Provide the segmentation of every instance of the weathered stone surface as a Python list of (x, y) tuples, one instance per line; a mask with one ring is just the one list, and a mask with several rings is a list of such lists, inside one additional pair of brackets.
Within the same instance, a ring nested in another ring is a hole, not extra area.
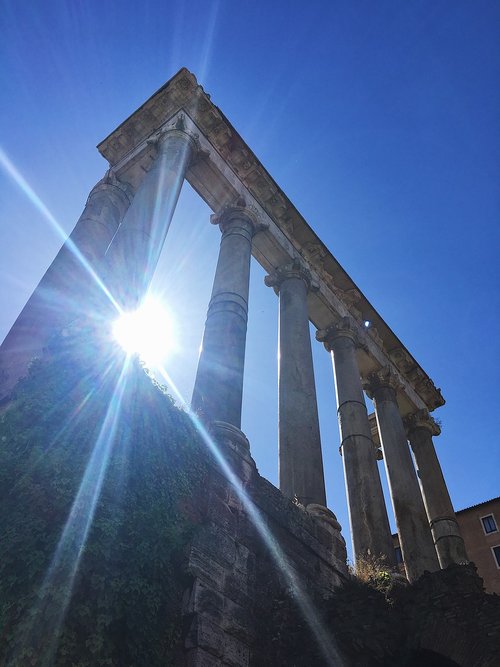
[(383, 447), (384, 459), (404, 562), (408, 580), (413, 581), (427, 571), (433, 571), (439, 569), (439, 564), (410, 452), (397, 400), (396, 393), (399, 386), (399, 380), (390, 367), (369, 375), (365, 383), (366, 390), (373, 397), (377, 422)]
[(265, 278), (266, 285), (272, 286), (279, 295), (279, 351), (278, 355), (279, 431), (279, 486), (284, 495), (291, 499), (297, 498), (302, 505), (314, 503), (326, 506), (326, 496), (314, 373), (310, 335), (307, 296), (313, 285), (311, 275), (301, 260), (296, 260), (280, 267)]
[(344, 318), (337, 324), (317, 333), (317, 339), (324, 342), (326, 349), (331, 352), (335, 378), (339, 427), (341, 439), (341, 450), (345, 476), (354, 555), (355, 561), (369, 557), (379, 558), (383, 557), (390, 566), (394, 561), (394, 554), (387, 512), (375, 455), (356, 355), (356, 348), (360, 343), (355, 322), (350, 318)]
[(419, 482), (435, 546), (441, 567), (444, 568), (451, 564), (460, 564), (468, 561), (467, 555), (453, 507), (434, 446), (432, 436), (440, 434), (440, 428), (427, 411), (423, 410), (406, 417), (404, 422), (417, 465)]
[[(228, 461), (234, 461), (233, 472), (239, 472), (245, 481), (240, 490), (226, 479), (215, 462), (205, 489), (206, 504), (201, 522), (196, 531), (187, 558), (186, 571), (194, 578), (185, 596), (183, 610), (187, 625), (185, 643), (191, 665), (210, 664), (207, 654), (216, 656), (220, 664), (237, 667), (248, 665), (257, 639), (255, 632), (255, 597), (260, 585), (257, 572), (263, 568), (286, 587), (296, 578), (307, 592), (314, 590), (321, 594), (331, 594), (347, 577), (346, 552), (336, 519), (323, 507), (318, 518), (313, 514), (320, 511), (312, 507), (312, 513), (293, 503), (271, 484), (259, 476), (251, 460), (245, 438), (238, 430), (221, 425), (216, 431), (223, 456)], [(268, 538), (274, 540), (282, 554), (278, 559), (269, 549)], [(260, 517), (258, 527), (254, 523), (256, 515)]]
[(132, 200), (132, 193), (127, 184), (121, 182), (110, 169), (90, 192), (84, 209), (73, 231), (55, 258), (31, 296), (0, 347), (0, 403), (8, 398), (18, 380), (26, 375), (30, 363), (33, 359), (41, 356), (51, 337), (62, 330), (76, 318), (88, 317), (91, 312), (102, 327), (100, 318), (110, 305), (97, 282), (105, 277), (105, 253)]
[(220, 225), (222, 233), (219, 255), (207, 316), (199, 362), (192, 399), (192, 407), (207, 423), (218, 419), (239, 428), (241, 424), (242, 390), (247, 326), (250, 266), (253, 236), (260, 228), (255, 211), (245, 205), (244, 200), (239, 199), (231, 206), (226, 207), (211, 221)]
[(182, 187), (187, 168), (196, 152), (196, 145), (194, 139), (180, 128), (173, 127), (167, 130), (157, 138), (157, 156), (146, 174), (111, 243), (106, 255), (108, 267), (108, 286), (121, 306), (128, 310), (135, 309), (145, 295), (157, 265)]
[[(500, 640), (500, 597), (483, 593), (480, 580), (471, 566), (452, 566), (446, 570), (426, 574), (412, 586), (391, 586), (385, 593), (355, 579), (338, 589), (327, 599), (313, 598), (320, 619), (331, 631), (332, 637), (345, 665), (351, 667), (399, 667), (432, 664), (449, 665), (448, 660), (461, 667), (492, 667), (498, 663)], [(297, 667), (319, 666), (331, 664), (319, 650), (317, 640), (301, 613), (296, 600), (262, 571), (262, 587), (257, 593), (257, 604), (261, 605), (261, 614), (257, 620), (257, 630), (260, 641), (255, 647), (251, 664), (257, 667), (291, 664)]]

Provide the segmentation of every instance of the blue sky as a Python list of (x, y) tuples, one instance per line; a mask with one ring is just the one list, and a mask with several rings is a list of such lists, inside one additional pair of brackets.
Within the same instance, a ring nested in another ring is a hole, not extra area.
[[(0, 146), (68, 234), (79, 216), (90, 188), (102, 177), (107, 165), (94, 147), (182, 66), (190, 69), (311, 225), (442, 391), (448, 403), (434, 414), (443, 421), (443, 433), (435, 442), (454, 503), (459, 509), (499, 494), (500, 458), (497, 391), (499, 358), (499, 221), (500, 5), (493, 1), (333, 2), (194, 1), (190, 2), (2, 1), (0, 63), (3, 76)], [(219, 244), (219, 233), (209, 222), (209, 208), (185, 185), (154, 283), (176, 316), (181, 348), (169, 369), (183, 393), (189, 398)], [(264, 271), (253, 263), (243, 424), (260, 471), (275, 483), (277, 479), (277, 299), (263, 283)], [(0, 340), (4, 337), (62, 241), (8, 175), (0, 171)], [(329, 504), (348, 533), (331, 364), (321, 345), (313, 343)]]

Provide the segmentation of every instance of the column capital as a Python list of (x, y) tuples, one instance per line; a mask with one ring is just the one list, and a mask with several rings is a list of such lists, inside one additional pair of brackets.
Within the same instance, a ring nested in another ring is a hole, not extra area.
[(391, 388), (396, 392), (401, 388), (402, 384), (398, 374), (394, 370), (391, 366), (386, 366), (376, 371), (370, 372), (367, 377), (363, 381), (363, 387), (369, 397), (372, 398), (374, 393), (378, 388), (387, 387)]
[(218, 212), (211, 215), (210, 220), (212, 224), (219, 225), (222, 232), (226, 231), (233, 222), (244, 220), (250, 224), (252, 229), (252, 235), (262, 230), (267, 229), (268, 225), (262, 221), (255, 207), (248, 205), (243, 197), (239, 197), (235, 202), (224, 205)]
[(305, 283), (307, 291), (315, 291), (319, 289), (318, 283), (314, 281), (310, 272), (299, 258), (295, 258), (291, 261), (278, 267), (264, 279), (266, 286), (273, 287), (277, 295), (279, 293), (282, 283), (287, 280), (295, 278), (300, 279)]
[(116, 175), (112, 168), (111, 168), (106, 171), (104, 176), (91, 190), (87, 199), (87, 205), (95, 193), (105, 190), (109, 192), (109, 188), (116, 188), (120, 193), (124, 195), (129, 205), (133, 198), (133, 191), (130, 185), (120, 180)]
[(186, 131), (184, 121), (182, 116), (180, 116), (174, 126), (167, 127), (160, 130), (149, 143), (153, 144), (156, 147), (158, 156), (166, 152), (179, 151), (187, 152), (187, 166), (191, 165), (199, 155), (204, 154), (199, 143), (198, 135)]
[(359, 328), (353, 318), (349, 317), (343, 317), (336, 323), (331, 325), (325, 329), (316, 331), (316, 340), (323, 343), (328, 352), (332, 351), (334, 342), (337, 338), (344, 337), (351, 339), (356, 347), (363, 347), (362, 339), (360, 335)]
[(440, 435), (441, 429), (439, 425), (426, 409), (422, 409), (404, 416), (403, 422), (408, 435), (417, 428), (423, 428), (429, 431), (432, 436)]

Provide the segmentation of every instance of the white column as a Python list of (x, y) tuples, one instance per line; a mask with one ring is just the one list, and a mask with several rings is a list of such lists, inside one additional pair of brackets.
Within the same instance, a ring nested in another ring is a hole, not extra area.
[(441, 567), (444, 568), (451, 564), (468, 562), (468, 558), (447, 487), (433, 443), (432, 436), (440, 434), (441, 430), (427, 410), (421, 410), (405, 417), (404, 422), (417, 466), (419, 482), (435, 546)]
[(188, 167), (197, 150), (195, 140), (182, 129), (177, 127), (165, 131), (158, 139), (156, 159), (141, 183), (108, 251), (109, 279), (114, 294), (120, 305), (126, 309), (134, 309), (145, 295), (157, 265), (160, 255), (176, 206)]
[(411, 583), (425, 572), (440, 569), (417, 479), (396, 397), (396, 391), (399, 386), (398, 378), (389, 367), (368, 376), (365, 388), (374, 401), (375, 411), (380, 434), (393, 507), (407, 576)]
[(345, 317), (337, 324), (317, 333), (317, 339), (324, 342), (326, 348), (331, 354), (334, 369), (342, 456), (344, 469), (352, 539), (355, 560), (368, 557), (377, 559), (382, 556), (389, 567), (394, 564), (394, 551), (388, 518), (376, 458), (376, 449), (373, 444), (356, 354), (356, 348), (359, 343), (356, 324), (351, 318)]
[(319, 424), (308, 314), (307, 295), (312, 283), (310, 272), (297, 259), (281, 267), (265, 278), (266, 285), (274, 287), (279, 296), (279, 435), (279, 483), (281, 491), (289, 498), (296, 498), (305, 506), (313, 503), (326, 506), (326, 496)]
[(98, 320), (102, 315), (107, 299), (98, 281), (104, 278), (104, 258), (107, 249), (132, 200), (132, 194), (127, 185), (119, 181), (110, 169), (90, 192), (84, 209), (72, 233), (55, 258), (28, 301), (0, 347), (0, 401), (6, 399), (19, 379), (26, 375), (31, 360), (41, 355), (49, 337), (78, 317)]
[(208, 422), (218, 421), (228, 423), (240, 429), (247, 324), (250, 265), (253, 235), (260, 227), (255, 212), (240, 199), (236, 204), (225, 207), (219, 214), (212, 216), (211, 223), (219, 225), (222, 233), (219, 255), (210, 303), (208, 309), (196, 379), (192, 399), (192, 408)]

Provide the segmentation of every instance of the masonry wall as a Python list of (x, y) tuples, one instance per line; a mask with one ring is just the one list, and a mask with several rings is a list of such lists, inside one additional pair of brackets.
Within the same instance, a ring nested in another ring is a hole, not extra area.
[[(187, 556), (186, 571), (191, 580), (185, 594), (183, 606), (187, 663), (190, 667), (218, 665), (238, 667), (254, 664), (255, 647), (260, 643), (259, 623), (265, 610), (261, 605), (262, 583), (268, 578), (281, 589), (292, 589), (296, 581), (308, 595), (329, 596), (348, 579), (345, 543), (339, 532), (286, 499), (279, 490), (259, 475), (249, 453), (228, 440), (218, 443), (241, 485), (230, 482), (215, 462), (206, 485), (203, 516)], [(273, 623), (272, 617), (267, 617), (266, 623)], [(270, 587), (263, 595), (271, 595)]]
[(345, 544), (338, 530), (324, 517), (316, 516), (286, 499), (276, 488), (259, 475), (248, 450), (227, 438), (217, 443), (241, 485), (229, 482), (218, 465), (214, 464), (205, 487), (202, 517), (186, 558), (186, 574), (190, 577), (183, 604), (186, 660), (187, 667), (273, 667), (281, 665), (308, 667), (331, 665), (338, 667), (412, 667), (423, 664), (428, 666), (495, 667), (500, 663), (500, 597), (487, 595), (473, 565), (452, 566), (445, 570), (426, 574), (411, 586), (402, 578), (382, 577), (376, 581), (364, 583), (349, 575), (345, 562)]

